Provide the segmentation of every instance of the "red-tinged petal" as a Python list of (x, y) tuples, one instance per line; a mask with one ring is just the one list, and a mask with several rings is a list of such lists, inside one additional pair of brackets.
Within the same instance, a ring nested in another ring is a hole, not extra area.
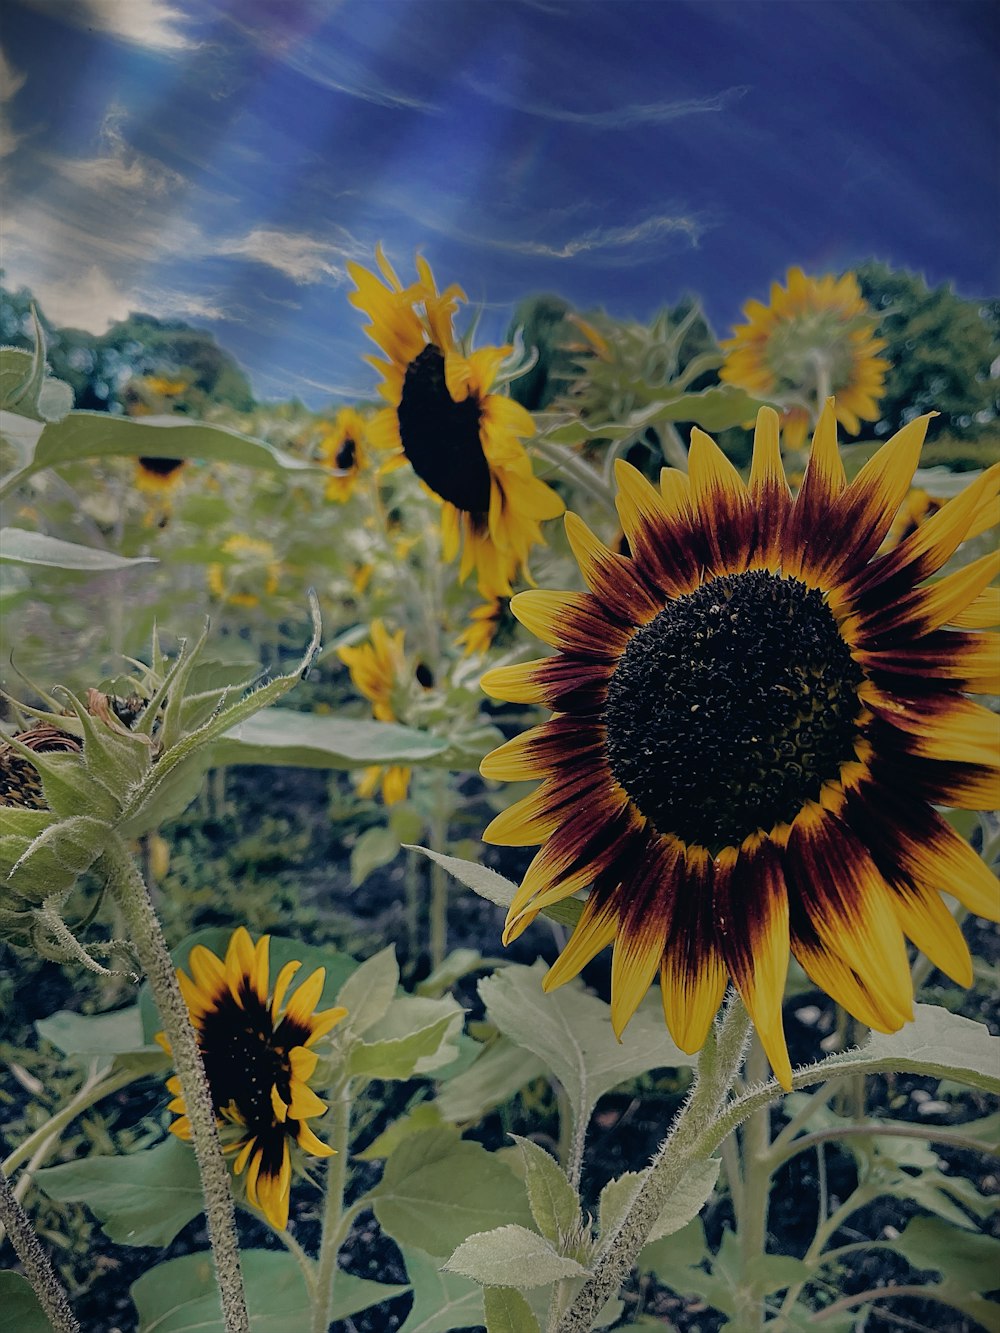
[(832, 403), (828, 401), (821, 414), (814, 433), (812, 446), (803, 482), (793, 506), (786, 532), (782, 561), (783, 573), (794, 577), (807, 574), (813, 568), (811, 551), (814, 544), (821, 555), (827, 523), (833, 507), (846, 485), (846, 476), (837, 441), (837, 425)]
[(569, 940), (543, 980), (543, 990), (548, 992), (572, 980), (600, 952), (614, 940), (618, 926), (618, 896), (609, 885), (603, 892), (597, 883), (587, 899), (580, 917)]
[(633, 561), (612, 551), (603, 544), (576, 514), (568, 512), (565, 519), (566, 532), (572, 550), (588, 588), (607, 608), (609, 613), (624, 624), (646, 624), (662, 609), (662, 602), (655, 597), (639, 574)]
[(601, 765), (604, 754), (604, 726), (573, 717), (555, 716), (548, 721), (511, 739), (485, 757), (480, 766), (481, 776), (500, 781), (519, 781), (536, 779), (559, 771), (561, 767), (576, 760), (585, 764)]
[(648, 990), (661, 965), (673, 908), (677, 897), (677, 881), (683, 877), (684, 845), (675, 840), (653, 839), (643, 860), (621, 889), (619, 921), (612, 962), (611, 993), (611, 1020), (616, 1036), (620, 1037)]
[(701, 554), (689, 524), (669, 514), (660, 494), (638, 470), (618, 459), (614, 467), (618, 488), (616, 504), (635, 567), (653, 590), (666, 596), (676, 596), (692, 590), (699, 583)]
[(971, 955), (958, 925), (938, 894), (903, 882), (890, 883), (893, 907), (901, 928), (918, 949), (925, 954), (936, 967), (959, 985), (966, 987), (971, 986), (974, 978)]
[[(854, 639), (862, 648), (883, 648), (882, 639), (899, 631), (914, 639), (927, 634), (951, 622), (959, 623), (957, 618), (976, 601), (1000, 571), (1000, 551), (988, 554), (950, 575), (913, 591), (870, 612), (860, 620)], [(989, 626), (998, 622), (988, 615), (984, 625)], [(1000, 589), (994, 589), (997, 596), (994, 600), (1000, 599)]]
[(727, 974), (715, 934), (712, 899), (712, 866), (707, 852), (703, 848), (687, 847), (682, 875), (675, 882), (675, 894), (671, 909), (670, 927), (660, 972), (660, 984), (665, 1020), (674, 1042), (686, 1053), (694, 1053), (703, 1045), (723, 998), (727, 983)]
[(750, 1014), (777, 1079), (786, 1090), (791, 1088), (791, 1068), (783, 1030), (782, 1007), (790, 950), (788, 897), (782, 867), (782, 851), (767, 839), (754, 846), (717, 858), (714, 867), (714, 907), (716, 934), (725, 964)]
[(914, 643), (902, 643), (892, 648), (874, 650), (858, 648), (853, 655), (859, 663), (880, 685), (895, 681), (899, 689), (908, 690), (920, 682), (935, 681), (949, 684), (951, 688), (978, 693), (1000, 693), (1000, 636), (985, 633), (977, 634), (960, 631), (938, 630), (923, 636)]
[(697, 514), (708, 568), (715, 573), (738, 573), (747, 568), (753, 546), (755, 527), (754, 510), (746, 487), (737, 470), (710, 436), (695, 427), (691, 433), (689, 456), (689, 473), (692, 498)]
[(590, 593), (562, 592), (535, 589), (514, 595), (510, 604), (511, 612), (529, 631), (544, 642), (563, 651), (588, 659), (617, 659), (625, 649), (633, 627), (625, 628), (610, 620), (599, 600)]
[(947, 760), (1000, 768), (1000, 716), (960, 695), (932, 694), (903, 697), (868, 684), (861, 691), (867, 707), (884, 722), (902, 732), (898, 746), (907, 753), (928, 759)]
[(776, 570), (781, 562), (782, 544), (792, 505), (792, 499), (781, 457), (778, 415), (772, 408), (761, 408), (758, 413), (755, 427), (753, 454), (748, 489), (756, 514), (756, 542), (750, 566)]

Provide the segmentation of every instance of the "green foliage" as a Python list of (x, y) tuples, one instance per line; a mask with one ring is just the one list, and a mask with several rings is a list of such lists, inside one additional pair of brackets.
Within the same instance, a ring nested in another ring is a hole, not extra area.
[(440, 1261), (417, 1248), (400, 1247), (413, 1291), (413, 1305), (398, 1333), (448, 1333), (452, 1330), (481, 1324), (484, 1317), (482, 1290), (477, 1284), (442, 1269)]
[(962, 299), (946, 284), (930, 290), (922, 276), (871, 261), (855, 270), (864, 299), (881, 318), (877, 333), (888, 343), (881, 355), (891, 361), (875, 432), (883, 437), (900, 428), (910, 417), (929, 410), (941, 413), (928, 427), (931, 441), (947, 433), (960, 440), (988, 437), (997, 443), (1000, 390), (990, 369), (1000, 352), (1000, 332), (996, 302)]
[(6, 1328), (13, 1333), (51, 1333), (51, 1325), (27, 1279), (19, 1274), (5, 1270), (0, 1272), (0, 1303)]

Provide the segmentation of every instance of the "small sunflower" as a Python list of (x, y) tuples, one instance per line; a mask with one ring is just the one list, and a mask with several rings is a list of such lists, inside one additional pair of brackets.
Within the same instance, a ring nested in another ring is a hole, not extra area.
[(733, 337), (720, 343), (728, 358), (719, 373), (722, 380), (782, 404), (786, 448), (802, 448), (811, 421), (828, 394), (836, 395), (836, 417), (850, 434), (858, 434), (862, 421), (878, 420), (878, 407), (889, 362), (876, 354), (886, 346), (884, 341), (873, 336), (876, 319), (864, 301), (854, 273), (812, 279), (796, 266), (788, 270), (785, 287), (772, 283), (770, 305), (751, 300), (743, 308), (748, 323), (735, 327)]
[(463, 649), (465, 655), (481, 655), (486, 653), (492, 645), (504, 615), (504, 602), (499, 598), (493, 598), (472, 610), (469, 615), (470, 624), (456, 637), (456, 644)]
[(269, 597), (277, 591), (280, 583), (282, 567), (270, 542), (234, 533), (222, 545), (222, 552), (231, 559), (227, 563), (213, 562), (207, 566), (206, 577), (211, 595), (217, 600), (235, 606), (250, 608), (258, 606), (263, 598)]
[[(395, 698), (409, 671), (404, 648), (405, 631), (401, 629), (390, 634), (382, 620), (377, 618), (371, 622), (369, 643), (338, 648), (338, 656), (349, 669), (352, 681), (360, 693), (371, 702), (373, 715), (378, 721), (393, 722), (398, 720)], [(380, 787), (387, 806), (406, 798), (412, 771), (406, 767), (373, 765), (363, 770), (358, 783), (358, 791), (363, 796), (371, 798)]]
[(158, 497), (163, 497), (172, 494), (180, 484), (189, 465), (188, 460), (149, 456), (141, 456), (136, 459), (134, 483), (136, 489), (145, 494)]
[(333, 471), (327, 481), (324, 494), (326, 499), (342, 503), (348, 500), (356, 487), (359, 477), (368, 464), (366, 444), (367, 425), (363, 416), (354, 408), (344, 407), (337, 414), (332, 423), (322, 423), (319, 445), (320, 460)]
[[(191, 976), (179, 969), (177, 976), (196, 1031), (226, 1154), (235, 1153), (234, 1172), (238, 1176), (246, 1172), (246, 1196), (278, 1230), (287, 1226), (292, 1172), (291, 1144), (311, 1156), (327, 1157), (335, 1151), (317, 1138), (306, 1121), (323, 1114), (328, 1107), (308, 1085), (319, 1059), (312, 1047), (347, 1014), (343, 1007), (316, 1011), (326, 977), (323, 967), (312, 972), (285, 1003), (289, 986), (301, 963), (292, 960), (281, 968), (269, 998), (269, 936), (263, 936), (255, 944), (242, 926), (233, 933), (223, 960), (200, 944), (191, 949), (188, 964)], [(166, 1081), (173, 1098), (168, 1107), (178, 1117), (169, 1128), (179, 1139), (190, 1140), (191, 1128), (179, 1079), (175, 1075)], [(161, 1032), (156, 1039), (169, 1051), (169, 1044)]]
[(560, 652), (552, 657), (487, 672), (482, 687), (496, 698), (551, 707), (555, 716), (486, 756), (481, 772), (500, 780), (542, 779), (541, 787), (494, 819), (484, 836), (497, 844), (542, 844), (507, 914), (505, 943), (519, 935), (542, 908), (592, 884), (580, 921), (544, 984), (558, 987), (613, 941), (611, 1018), (620, 1035), (658, 971), (667, 1026), (682, 1050), (700, 1049), (731, 976), (755, 1023), (776, 1074), (786, 1088), (791, 1078), (780, 1013), (790, 948), (815, 983), (872, 1029), (893, 1032), (912, 1016), (912, 991), (904, 934), (959, 985), (973, 980), (969, 949), (938, 891), (949, 891), (973, 912), (997, 919), (999, 894), (990, 870), (933, 807), (995, 808), (1000, 801), (1000, 733), (996, 716), (964, 694), (1000, 691), (998, 636), (971, 632), (1000, 622), (1000, 605), (988, 586), (1000, 568), (998, 552), (929, 583), (972, 529), (1000, 518), (998, 463), (889, 552), (875, 555), (909, 489), (928, 418), (904, 426), (848, 485), (837, 445), (834, 408), (828, 403), (818, 423), (802, 488), (793, 502), (781, 463), (777, 414), (760, 411), (748, 485), (705, 433), (692, 432), (689, 475), (664, 469), (659, 489), (619, 460), (617, 505), (632, 557), (612, 553), (571, 513), (565, 527), (589, 592), (527, 591), (511, 601), (517, 619)]
[(380, 392), (390, 405), (369, 423), (369, 440), (378, 447), (394, 450), (394, 466), (408, 462), (427, 489), (442, 503), (443, 558), (451, 561), (461, 549), (460, 580), (475, 569), (482, 596), (510, 595), (512, 578), (525, 569), (531, 546), (544, 542), (540, 522), (560, 515), (565, 507), (557, 494), (535, 476), (521, 440), (535, 431), (531, 415), (510, 397), (491, 391), (509, 348), (485, 347), (465, 354), (456, 343), (452, 321), (463, 291), (454, 285), (439, 294), (429, 265), (417, 256), (419, 281), (405, 290), (380, 248), (376, 256), (382, 278), (354, 263), (347, 266), (358, 290), (348, 299), (371, 319), (366, 330), (387, 358), (367, 357), (383, 376)]

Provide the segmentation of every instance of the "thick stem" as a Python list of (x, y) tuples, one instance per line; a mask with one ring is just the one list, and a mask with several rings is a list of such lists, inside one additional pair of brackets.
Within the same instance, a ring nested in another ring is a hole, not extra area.
[(100, 864), (111, 892), (122, 911), (157, 1004), (181, 1084), (204, 1195), (208, 1229), (219, 1285), (226, 1333), (250, 1333), (241, 1272), (229, 1170), (221, 1151), (212, 1097), (193, 1026), (176, 977), (176, 972), (145, 884), (129, 852), (116, 836), (110, 835)]
[(326, 1190), (320, 1251), (316, 1276), (312, 1333), (327, 1333), (331, 1318), (338, 1253), (350, 1226), (351, 1216), (343, 1207), (347, 1176), (351, 1107), (349, 1080), (335, 1091), (331, 1099), (329, 1112), (332, 1122), (332, 1146), (336, 1154), (327, 1160)]
[[(430, 956), (432, 973), (442, 965), (447, 952), (448, 875), (436, 861), (432, 861), (430, 869)], [(437, 770), (434, 775), (433, 794), (433, 809), (429, 830), (431, 849), (443, 854), (447, 851), (448, 808), (449, 795), (447, 787), (448, 776), (444, 770)]]
[(655, 1222), (699, 1152), (700, 1142), (726, 1099), (741, 1066), (751, 1020), (739, 999), (732, 999), (700, 1055), (697, 1077), (689, 1099), (675, 1120), (670, 1133), (652, 1161), (633, 1204), (613, 1235), (607, 1240), (598, 1259), (597, 1268), (557, 1326), (556, 1333), (590, 1333), (597, 1316), (609, 1298), (615, 1295), (632, 1267)]
[[(743, 1133), (743, 1210), (740, 1217), (739, 1236), (741, 1278), (736, 1296), (737, 1320), (740, 1329), (753, 1333), (763, 1327), (765, 1311), (763, 1294), (751, 1276), (754, 1266), (766, 1251), (767, 1224), (770, 1177), (770, 1107), (765, 1105), (748, 1118)], [(767, 1058), (758, 1039), (754, 1036), (747, 1060), (747, 1079), (750, 1084), (763, 1085), (768, 1081), (769, 1070)]]
[(139, 1072), (123, 1070), (119, 1073), (104, 1077), (95, 1082), (88, 1081), (70, 1102), (19, 1144), (3, 1161), (2, 1170), (8, 1175), (25, 1161), (32, 1157), (38, 1147), (51, 1137), (57, 1137), (66, 1126), (81, 1113), (107, 1096), (127, 1086), (144, 1075)]
[(31, 1223), (16, 1197), (5, 1174), (0, 1170), (0, 1217), (37, 1298), (55, 1333), (80, 1333), (80, 1326), (73, 1314), (64, 1290), (37, 1238)]

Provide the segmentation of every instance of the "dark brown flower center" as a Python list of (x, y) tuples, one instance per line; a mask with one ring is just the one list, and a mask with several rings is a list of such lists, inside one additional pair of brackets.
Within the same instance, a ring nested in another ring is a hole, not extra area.
[(808, 800), (817, 799), (824, 783), (837, 778), (843, 763), (852, 760), (861, 706), (857, 692), (863, 676), (819, 591), (796, 580), (762, 570), (714, 578), (692, 593), (676, 599), (632, 637), (609, 683), (605, 714), (607, 752), (612, 773), (657, 831), (715, 850), (740, 843), (751, 833), (791, 820)]
[(242, 1008), (236, 1004), (227, 990), (202, 1021), (199, 1040), (215, 1109), (220, 1113), (234, 1105), (246, 1123), (248, 1136), (263, 1134), (274, 1127), (276, 1118), (271, 1100), (272, 1086), (287, 1104), (290, 1100), (291, 1070), (287, 1050), (275, 1040), (274, 1026), (269, 1010), (245, 984), (241, 990)]
[(355, 466), (356, 456), (356, 442), (351, 438), (347, 438), (342, 443), (335, 457), (335, 467), (341, 470), (350, 470)]
[(138, 461), (144, 471), (151, 473), (158, 477), (168, 478), (185, 466), (185, 460), (181, 459), (147, 456), (139, 456)]
[(461, 510), (485, 519), (490, 501), (490, 473), (480, 437), (480, 404), (475, 395), (457, 403), (449, 394), (445, 378), (445, 360), (440, 348), (429, 343), (406, 369), (398, 413), (398, 420), (403, 451), (417, 475), (439, 496)]

